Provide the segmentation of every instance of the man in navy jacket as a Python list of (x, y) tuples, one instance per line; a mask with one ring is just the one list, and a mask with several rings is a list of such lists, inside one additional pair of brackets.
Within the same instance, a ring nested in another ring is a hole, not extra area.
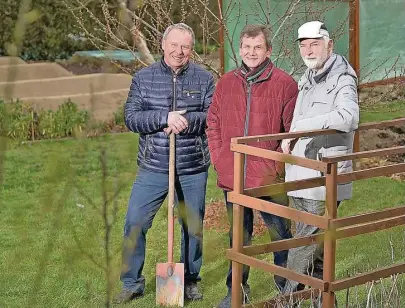
[(124, 111), (126, 125), (132, 132), (139, 133), (138, 170), (129, 201), (124, 231), (123, 263), (121, 277), (123, 289), (114, 302), (125, 303), (144, 295), (145, 279), (142, 273), (145, 258), (146, 234), (156, 214), (168, 194), (169, 144), (169, 134), (176, 133), (176, 195), (181, 216), (180, 222), (182, 228), (181, 261), (185, 266), (185, 300), (202, 300), (202, 295), (197, 284), (202, 263), (203, 224), (207, 178), (210, 161), (207, 139), (205, 132), (207, 111), (214, 91), (214, 80), (212, 74), (189, 60), (193, 50), (195, 39), (193, 30), (187, 25), (180, 23), (168, 27), (163, 35), (162, 46), (164, 53), (162, 60), (139, 71), (134, 75)]

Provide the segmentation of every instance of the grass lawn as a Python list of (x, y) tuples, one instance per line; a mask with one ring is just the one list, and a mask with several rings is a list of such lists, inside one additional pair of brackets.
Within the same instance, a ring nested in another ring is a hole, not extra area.
[(363, 107), (361, 111), (360, 120), (362, 123), (369, 122), (374, 122), (388, 120), (392, 119), (397, 118), (405, 117), (405, 101), (394, 101), (392, 102), (384, 103), (368, 106)]
[[(122, 240), (122, 232), (128, 197), (136, 172), (137, 138), (135, 134), (127, 133), (86, 140), (43, 141), (38, 143), (9, 148), (5, 153), (4, 170), (0, 170), (3, 181), (0, 187), (0, 307), (102, 307), (105, 303), (106, 292), (105, 230), (102, 212), (104, 190), (110, 200), (116, 190), (120, 189), (115, 205), (119, 208), (116, 218), (112, 217), (114, 203), (108, 203), (108, 221), (112, 223), (110, 241), (112, 294), (119, 292), (120, 251)], [(402, 227), (391, 230), (339, 241), (336, 274), (341, 277), (402, 261), (405, 251), (405, 235)], [(187, 304), (187, 307), (213, 307), (226, 293), (224, 282), (228, 264), (224, 254), (228, 244), (227, 233), (206, 230), (204, 234), (204, 262), (202, 274), (203, 280), (204, 302)], [(355, 182), (353, 199), (341, 204), (340, 215), (350, 215), (405, 204), (405, 184), (386, 178), (377, 178)], [(166, 260), (166, 212), (163, 208), (158, 214), (148, 235), (147, 258), (144, 271), (146, 278), (146, 292), (145, 297), (126, 306), (140, 308), (155, 307), (155, 264)], [(254, 302), (276, 294), (271, 275), (252, 269), (250, 282)], [(215, 173), (210, 170), (207, 202), (222, 199), (222, 194), (216, 187)], [(364, 288), (350, 291), (350, 301), (359, 305), (354, 307), (365, 307), (366, 294)], [(103, 189), (100, 161), (100, 151), (105, 148), (108, 176)], [(255, 244), (268, 241), (267, 235), (255, 239)], [(377, 302), (382, 289), (380, 285), (374, 288)], [(338, 293), (340, 303), (344, 302), (345, 293)], [(405, 306), (405, 299), (402, 295), (400, 308)], [(177, 243), (175, 250), (177, 260), (179, 248)], [(400, 278), (399, 288), (405, 280)], [(267, 254), (266, 259), (271, 260), (272, 256)], [(179, 229), (175, 238), (179, 239)]]

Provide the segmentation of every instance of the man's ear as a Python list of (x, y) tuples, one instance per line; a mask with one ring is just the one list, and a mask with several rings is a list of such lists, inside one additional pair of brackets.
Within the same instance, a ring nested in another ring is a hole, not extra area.
[(328, 46), (328, 51), (330, 51), (330, 53), (333, 49), (334, 43), (332, 39), (330, 41), (329, 39)]

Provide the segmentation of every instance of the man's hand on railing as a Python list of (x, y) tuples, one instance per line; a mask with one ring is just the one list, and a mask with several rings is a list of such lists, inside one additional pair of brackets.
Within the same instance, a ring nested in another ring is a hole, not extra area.
[(297, 141), (296, 137), (291, 139), (283, 139), (282, 144), (281, 142), (281, 147), (284, 154), (290, 154), (294, 147)]

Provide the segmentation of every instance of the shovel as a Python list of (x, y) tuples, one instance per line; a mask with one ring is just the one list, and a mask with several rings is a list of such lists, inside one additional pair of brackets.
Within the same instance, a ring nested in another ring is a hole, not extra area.
[(171, 132), (170, 137), (169, 169), (168, 211), (168, 263), (158, 263), (156, 267), (156, 305), (184, 307), (184, 263), (173, 263), (173, 253), (174, 231), (174, 203), (175, 181), (175, 134)]

